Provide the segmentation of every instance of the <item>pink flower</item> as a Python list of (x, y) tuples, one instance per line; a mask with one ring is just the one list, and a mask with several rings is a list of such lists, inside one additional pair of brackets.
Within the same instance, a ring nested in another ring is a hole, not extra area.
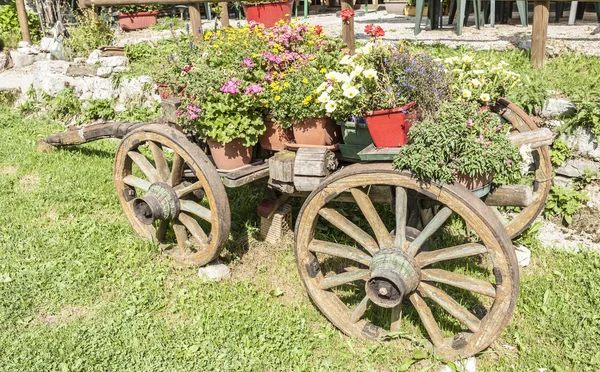
[(481, 134), (476, 140), (475, 138), (475, 142), (479, 143), (482, 142), (483, 142), (484, 138), (483, 134), (482, 136)]
[(509, 165), (514, 161), (510, 160), (507, 160), (504, 164), (508, 166)]
[(245, 95), (252, 95), (264, 92), (264, 90), (260, 85), (256, 84), (252, 84), (246, 88), (245, 91)]
[(225, 93), (234, 94), (238, 94), (239, 92), (239, 86), (243, 83), (235, 78), (231, 78), (230, 80), (225, 83), (221, 89), (221, 92)]
[(242, 62), (242, 66), (251, 69), (254, 67), (254, 63), (252, 59), (248, 58), (244, 58)]
[(503, 128), (501, 124), (500, 124), (496, 127), (496, 131), (500, 132), (500, 130), (501, 132)]
[(467, 127), (471, 127), (475, 125), (475, 124), (472, 119), (469, 119), (467, 123)]

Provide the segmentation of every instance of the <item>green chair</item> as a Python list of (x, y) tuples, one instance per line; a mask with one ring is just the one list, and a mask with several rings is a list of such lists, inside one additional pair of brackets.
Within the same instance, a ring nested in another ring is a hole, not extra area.
[[(304, 19), (307, 19), (308, 17), (309, 12), (308, 10), (309, 4), (309, 0), (304, 0)], [(303, 1), (301, 0), (295, 0), (294, 3), (294, 17), (297, 18), (298, 16), (298, 2)]]

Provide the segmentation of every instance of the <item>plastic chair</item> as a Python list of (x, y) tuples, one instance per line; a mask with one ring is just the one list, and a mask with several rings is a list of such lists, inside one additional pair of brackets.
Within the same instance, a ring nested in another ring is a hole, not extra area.
[[(304, 19), (307, 19), (308, 17), (308, 12), (309, 14), (308, 7), (309, 7), (308, 0), (304, 0)], [(294, 17), (297, 18), (298, 16), (298, 2), (303, 1), (301, 0), (295, 0), (294, 3)]]

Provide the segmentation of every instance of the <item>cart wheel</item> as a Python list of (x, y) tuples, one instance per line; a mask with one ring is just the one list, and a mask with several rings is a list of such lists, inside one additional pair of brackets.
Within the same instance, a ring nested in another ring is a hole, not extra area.
[(227, 194), (216, 170), (210, 161), (197, 145), (189, 141), (183, 133), (176, 129), (165, 125), (151, 124), (126, 136), (122, 141), (117, 151), (114, 168), (114, 180), (119, 199), (126, 216), (134, 229), (140, 236), (155, 241), (170, 255), (180, 262), (192, 265), (203, 265), (218, 257), (222, 246), (228, 237), (230, 225), (230, 212)]
[[(533, 185), (533, 194), (532, 203), (525, 207), (510, 221), (502, 220), (503, 223), (511, 239), (515, 238), (531, 225), (544, 209), (549, 192), (552, 185), (552, 167), (549, 149), (547, 145), (533, 150), (535, 171), (535, 179)], [(497, 103), (500, 113), (504, 119), (508, 121), (517, 132), (524, 132), (533, 131), (539, 129), (530, 117), (519, 107), (507, 99), (503, 98), (498, 98)]]
[[(436, 352), (447, 358), (468, 357), (488, 347), (501, 333), (512, 317), (518, 294), (519, 274), (514, 250), (507, 233), (493, 213), (483, 202), (461, 185), (422, 184), (407, 173), (393, 170), (390, 164), (357, 164), (349, 167), (328, 178), (308, 197), (299, 214), (295, 230), (295, 252), (299, 274), (312, 300), (329, 320), (347, 335), (377, 340), (390, 332), (414, 332), (418, 326), (428, 337)], [(440, 209), (422, 231), (407, 226), (407, 196), (416, 194), (420, 197), (427, 197), (439, 205)], [(465, 242), (463, 236), (455, 243), (443, 246), (436, 234), (453, 213), (458, 215), (474, 230), (480, 242)], [(389, 223), (384, 218), (386, 205), (381, 205), (382, 213), (377, 211), (369, 194), (375, 185), (389, 187), (395, 195), (395, 216), (390, 214)], [(341, 200), (351, 194), (360, 210), (345, 217), (334, 198), (343, 193)]]

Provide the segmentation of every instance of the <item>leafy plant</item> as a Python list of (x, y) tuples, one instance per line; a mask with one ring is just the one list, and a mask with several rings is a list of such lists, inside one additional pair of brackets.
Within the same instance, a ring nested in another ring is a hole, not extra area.
[(95, 99), (87, 101), (81, 112), (81, 116), (77, 119), (79, 123), (88, 123), (95, 120), (102, 119), (107, 120), (111, 120), (115, 118), (114, 105), (115, 103), (113, 99)]
[(136, 122), (148, 122), (160, 116), (162, 112), (161, 107), (159, 103), (151, 106), (145, 105), (139, 102), (131, 102), (125, 105), (126, 110), (122, 111), (117, 114), (117, 119), (121, 121)]
[(81, 111), (81, 103), (78, 97), (76, 96), (72, 87), (68, 87), (60, 91), (57, 95), (53, 97), (45, 93), (42, 93), (43, 97), (43, 107), (45, 108), (48, 115), (52, 119), (65, 121), (76, 117)]
[(589, 200), (589, 197), (586, 191), (580, 191), (573, 189), (560, 186), (552, 186), (545, 208), (544, 215), (548, 217), (555, 216), (561, 217), (568, 226), (572, 221), (572, 215), (579, 210), (580, 206)]
[[(17, 11), (15, 1), (9, 1), (8, 4), (0, 5), (0, 51), (5, 47), (14, 48), (20, 39), (20, 29)], [(27, 21), (29, 28), (31, 37), (35, 40), (38, 40), (41, 35), (39, 18), (37, 14), (32, 12), (27, 12)]]
[(96, 13), (93, 7), (89, 9), (83, 9), (79, 14), (75, 16), (77, 22), (77, 26), (69, 28), (69, 37), (64, 39), (64, 44), (72, 57), (86, 57), (94, 50), (103, 45), (110, 45), (114, 39), (113, 32), (108, 24), (100, 17)]
[(577, 127), (582, 127), (591, 129), (592, 133), (596, 135), (600, 141), (600, 103), (596, 102), (583, 102), (577, 105), (577, 113), (572, 117), (567, 119), (565, 123), (565, 130), (572, 131)]
[(117, 7), (122, 14), (133, 14), (141, 12), (151, 12), (159, 10), (160, 10), (165, 7), (164, 6), (160, 4), (132, 4), (130, 5), (126, 5)]
[(574, 187), (579, 190), (583, 189), (584, 188), (596, 180), (600, 179), (600, 174), (596, 171), (588, 169), (585, 169), (581, 174), (581, 176), (576, 179), (574, 183)]
[(481, 110), (477, 103), (454, 102), (445, 104), (438, 113), (414, 124), (409, 132), (410, 142), (401, 148), (393, 164), (395, 168), (413, 171), (419, 179), (426, 181), (435, 180), (444, 183), (451, 183), (464, 176), (476, 177), (481, 176), (493, 176), (495, 184), (514, 183), (522, 177), (519, 163), (522, 159), (518, 148), (511, 144), (506, 135), (507, 128), (502, 125), (498, 115), (488, 110)]
[(550, 153), (551, 161), (553, 165), (558, 166), (562, 165), (568, 157), (572, 156), (573, 152), (566, 141), (558, 137), (553, 143), (551, 147)]

